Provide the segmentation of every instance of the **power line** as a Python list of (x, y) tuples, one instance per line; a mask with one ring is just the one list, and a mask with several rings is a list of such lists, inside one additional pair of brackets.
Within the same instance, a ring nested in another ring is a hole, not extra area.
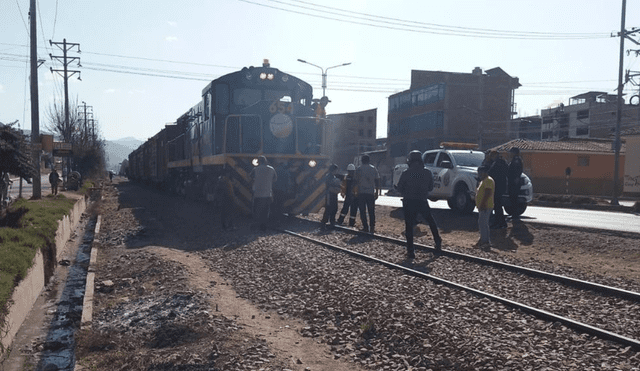
[(20, 6), (18, 0), (16, 0), (16, 3), (18, 7), (21, 18), (25, 27), (25, 29), (27, 33), (28, 36), (29, 34), (29, 29), (24, 19), (22, 11)]
[[(527, 32), (476, 28), (457, 26), (453, 26), (431, 23), (405, 20), (401, 19), (381, 16), (358, 12), (322, 5), (300, 0), (292, 0), (290, 1), (311, 5), (317, 9), (299, 6), (297, 7), (305, 8), (305, 9), (325, 11), (325, 9), (333, 9), (347, 14), (341, 16), (349, 16), (353, 14), (358, 14), (366, 17), (382, 19), (428, 27), (433, 27), (445, 30), (454, 30), (456, 33), (459, 30), (467, 32), (467, 31), (485, 33), (492, 33), (518, 35), (538, 35), (562, 37), (574, 37), (578, 36), (595, 37), (608, 37), (608, 34), (602, 33), (561, 33), (547, 32), (525, 31)], [(290, 4), (277, 0), (268, 0), (270, 1), (292, 6), (298, 6)]]
[(55, 38), (55, 30), (57, 21), (58, 5), (58, 0), (56, 0), (55, 13), (53, 25), (53, 28), (51, 40)]
[[(393, 22), (383, 21), (379, 21), (375, 19), (352, 16), (351, 14), (363, 14), (344, 10), (339, 10), (348, 14), (343, 14), (322, 10), (322, 14), (331, 14), (348, 19), (339, 19), (315, 13), (310, 13), (269, 5), (247, 0), (237, 0), (246, 3), (296, 14), (346, 23), (411, 32), (453, 36), (481, 38), (514, 39), (547, 40), (590, 39), (610, 37), (609, 33), (595, 34), (564, 34), (502, 31), (483, 29), (469, 29), (464, 31), (455, 29), (451, 26), (443, 26), (423, 23), (421, 26), (406, 24), (408, 21)], [(310, 9), (307, 7), (286, 3), (276, 0), (269, 1), (291, 6), (315, 11), (319, 9)], [(355, 21), (352, 19), (359, 19), (374, 23)], [(472, 35), (467, 32), (471, 30), (475, 31)], [(313, 6), (322, 7), (317, 5)]]

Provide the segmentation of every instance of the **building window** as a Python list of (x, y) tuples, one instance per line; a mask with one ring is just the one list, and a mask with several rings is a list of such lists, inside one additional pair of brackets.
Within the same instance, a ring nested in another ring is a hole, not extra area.
[(589, 133), (589, 127), (587, 126), (583, 126), (585, 127), (577, 127), (576, 130), (576, 134), (577, 136), (581, 136), (588, 135)]
[(363, 129), (359, 129), (359, 135), (360, 137), (364, 137), (364, 131)]
[(368, 129), (368, 137), (371, 138), (372, 136), (373, 131), (372, 129)]
[(589, 166), (589, 156), (578, 156), (578, 166), (582, 166), (584, 167)]
[(589, 117), (589, 110), (581, 110), (577, 112), (577, 119), (580, 120), (588, 119)]
[(373, 117), (371, 116), (368, 117), (368, 122), (371, 123), (373, 123)]
[(362, 122), (360, 123), (364, 122), (364, 116), (359, 116), (359, 122)]

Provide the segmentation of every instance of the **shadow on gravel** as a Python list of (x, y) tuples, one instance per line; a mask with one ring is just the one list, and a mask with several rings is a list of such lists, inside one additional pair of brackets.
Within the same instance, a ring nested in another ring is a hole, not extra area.
[[(170, 194), (153, 187), (128, 181), (124, 181), (115, 185), (119, 192), (119, 210), (130, 209), (139, 225), (133, 232), (131, 226), (123, 226), (129, 231), (124, 238), (124, 244), (129, 248), (141, 248), (151, 245), (155, 245), (189, 251), (196, 251), (214, 248), (222, 248), (226, 251), (231, 250), (248, 243), (268, 233), (252, 228), (250, 217), (238, 215), (234, 218), (236, 229), (227, 231), (222, 230), (220, 220), (220, 213), (215, 211), (211, 203), (200, 200), (193, 200)], [(202, 231), (209, 232), (209, 238), (202, 238)]]
[(439, 259), (440, 255), (435, 253), (431, 253), (430, 259), (417, 261), (417, 259), (413, 259), (405, 258), (405, 260), (401, 262), (401, 265), (414, 270), (425, 274), (429, 274), (431, 270), (429, 267), (430, 264), (433, 263)]
[[(469, 214), (458, 214), (451, 210), (436, 209), (432, 209), (431, 212), (441, 233), (448, 233), (452, 231), (478, 231), (477, 222), (477, 213)], [(404, 214), (402, 208), (396, 208), (389, 213), (390, 217), (404, 221)], [(424, 219), (419, 215), (418, 220), (420, 224), (428, 225)]]

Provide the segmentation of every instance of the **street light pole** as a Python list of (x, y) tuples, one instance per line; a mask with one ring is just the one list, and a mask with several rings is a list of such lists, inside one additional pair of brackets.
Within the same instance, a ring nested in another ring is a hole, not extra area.
[(320, 69), (321, 69), (322, 73), (322, 82), (323, 96), (326, 96), (327, 78), (327, 72), (329, 69), (344, 66), (350, 65), (352, 63), (345, 63), (329, 67), (325, 69), (319, 66), (301, 59), (296, 59), (300, 62), (311, 65)]

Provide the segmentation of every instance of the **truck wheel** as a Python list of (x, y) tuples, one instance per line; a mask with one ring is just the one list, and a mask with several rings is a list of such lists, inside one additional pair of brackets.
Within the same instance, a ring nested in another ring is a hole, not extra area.
[(517, 204), (515, 208), (511, 207), (510, 205), (508, 206), (504, 206), (504, 209), (507, 214), (512, 216), (513, 217), (517, 217), (523, 214), (527, 208), (527, 204), (520, 203), (518, 204)]
[(456, 187), (452, 198), (448, 199), (448, 203), (451, 208), (458, 213), (464, 214), (468, 214), (472, 212), (475, 206), (474, 202), (471, 199), (468, 188), (464, 183), (459, 183)]

